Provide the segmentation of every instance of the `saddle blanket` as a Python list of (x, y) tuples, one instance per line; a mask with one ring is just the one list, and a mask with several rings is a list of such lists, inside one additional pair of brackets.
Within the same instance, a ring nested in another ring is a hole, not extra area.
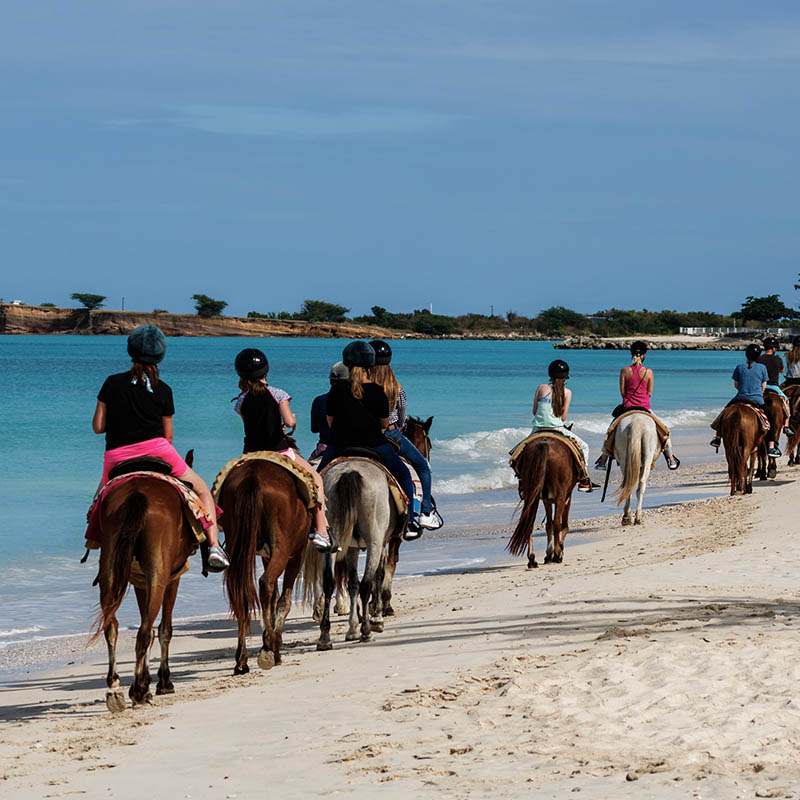
[(211, 490), (212, 495), (215, 501), (219, 501), (219, 493), (226, 477), (237, 466), (250, 460), (262, 460), (275, 464), (287, 470), (295, 481), (299, 495), (308, 509), (311, 510), (319, 505), (319, 500), (316, 485), (313, 477), (310, 473), (287, 456), (275, 451), (256, 451), (244, 454), (228, 462), (220, 471), (216, 477)]
[[(770, 426), (769, 419), (762, 409), (745, 402), (735, 403), (750, 409), (757, 417), (762, 428), (762, 432), (766, 435), (770, 430)], [(722, 409), (710, 426), (718, 435), (722, 436), (722, 420), (723, 416), (731, 404), (729, 404)]]
[(657, 418), (654, 414), (644, 411), (638, 410), (634, 410), (625, 412), (613, 420), (607, 431), (602, 450), (604, 454), (610, 457), (614, 457), (614, 446), (616, 431), (620, 421), (634, 414), (644, 414), (650, 417), (654, 421), (659, 441), (659, 450), (655, 457), (661, 454), (668, 442), (670, 435), (670, 431), (662, 421)]
[[(408, 504), (409, 500), (407, 496), (396, 479), (386, 467), (380, 462), (374, 459), (363, 456), (342, 456), (336, 458), (329, 462), (323, 470), (321, 474), (325, 474), (333, 465), (348, 461), (364, 462), (378, 466), (384, 473), (387, 479), (391, 496), (394, 502), (397, 513), (401, 518), (405, 518), (408, 513)], [(411, 468), (407, 463), (407, 465), (412, 474), (412, 478), (416, 477), (416, 473)], [(418, 477), (415, 482), (415, 496), (416, 494), (416, 487), (419, 481)]]
[(536, 431), (517, 444), (509, 453), (510, 458), (509, 463), (516, 477), (520, 477), (516, 468), (516, 464), (526, 445), (535, 439), (544, 438), (550, 438), (566, 444), (575, 462), (582, 480), (588, 475), (583, 457), (582, 451), (577, 443), (569, 437), (561, 433), (554, 431)]

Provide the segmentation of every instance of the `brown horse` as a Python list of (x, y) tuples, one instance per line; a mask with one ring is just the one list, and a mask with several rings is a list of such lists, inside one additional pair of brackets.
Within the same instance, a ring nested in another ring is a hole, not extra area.
[(568, 445), (550, 437), (533, 439), (526, 445), (516, 462), (516, 469), (519, 480), (519, 492), (523, 505), (519, 520), (506, 549), (513, 555), (521, 555), (527, 546), (528, 568), (537, 568), (533, 545), (533, 532), (539, 501), (543, 501), (546, 513), (547, 548), (545, 562), (562, 563), (564, 543), (568, 528), (568, 520), (572, 492), (579, 479), (578, 469)]
[(109, 662), (106, 703), (110, 712), (124, 711), (125, 704), (116, 667), (116, 645), (118, 633), (117, 612), (127, 591), (134, 556), (145, 576), (145, 588), (134, 587), (141, 618), (136, 640), (134, 678), (128, 693), (134, 705), (150, 702), (149, 651), (154, 638), (153, 625), (160, 609), (162, 614), (158, 632), (161, 654), (156, 694), (174, 693), (168, 662), (169, 646), (172, 634), (172, 613), (177, 595), (181, 571), (187, 559), (197, 547), (197, 540), (185, 517), (182, 499), (173, 487), (156, 478), (137, 477), (111, 489), (102, 503), (102, 537), (97, 581), (100, 589), (100, 609), (93, 638), (103, 632), (107, 641)]
[(735, 403), (725, 408), (720, 418), (720, 427), (728, 468), (728, 472), (731, 485), (730, 495), (752, 493), (752, 481), (759, 450), (765, 447), (764, 433), (756, 409), (744, 403)]
[[(218, 503), (226, 512), (223, 520), (227, 552), (231, 563), (225, 574), (225, 586), (231, 610), (238, 623), (238, 643), (235, 658), (234, 676), (249, 672), (246, 638), (250, 630), (251, 614), (261, 611), (263, 628), (261, 649), (258, 658), (258, 666), (265, 670), (281, 663), (280, 651), (285, 621), (290, 611), (292, 589), (301, 566), (310, 528), (310, 514), (299, 494), (293, 477), (286, 469), (267, 461), (254, 459), (245, 461), (232, 469), (220, 487)], [(257, 589), (255, 584), (256, 556), (261, 553), (264, 570)], [(283, 587), (279, 598), (278, 579), (283, 573)]]
[[(790, 466), (800, 464), (800, 425), (795, 425), (795, 435), (788, 438), (787, 446), (788, 464)], [(800, 385), (795, 384), (784, 387), (784, 392), (788, 398), (792, 416), (796, 418), (800, 417)]]
[[(782, 399), (775, 391), (764, 391), (764, 403), (767, 414), (774, 423), (775, 429), (775, 444), (779, 443), (781, 434), (788, 420)], [(758, 463), (755, 477), (759, 480), (775, 479), (777, 473), (777, 459), (773, 456), (768, 457), (765, 448), (759, 448), (758, 455)]]

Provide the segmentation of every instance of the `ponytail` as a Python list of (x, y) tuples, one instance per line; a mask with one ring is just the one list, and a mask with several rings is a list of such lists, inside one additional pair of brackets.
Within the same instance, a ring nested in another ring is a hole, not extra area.
[(249, 393), (256, 397), (260, 397), (266, 394), (267, 390), (267, 384), (260, 380), (251, 380), (241, 377), (239, 380), (239, 388), (242, 393)]
[(363, 385), (365, 379), (370, 375), (366, 368), (358, 366), (351, 366), (349, 370), (348, 382), (350, 391), (353, 397), (357, 399), (362, 399), (364, 394)]
[(133, 382), (138, 386), (147, 387), (148, 382), (152, 390), (159, 384), (159, 371), (157, 365), (153, 364), (138, 362), (134, 362), (130, 369), (130, 374)]
[(552, 406), (553, 412), (556, 417), (560, 417), (563, 413), (565, 404), (565, 378), (555, 378), (551, 380), (552, 392)]

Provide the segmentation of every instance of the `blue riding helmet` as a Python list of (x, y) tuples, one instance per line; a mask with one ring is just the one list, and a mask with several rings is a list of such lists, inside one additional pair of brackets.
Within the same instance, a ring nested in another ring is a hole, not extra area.
[(127, 342), (127, 352), (134, 362), (149, 364), (158, 364), (163, 359), (167, 345), (166, 338), (160, 328), (151, 324), (146, 324), (137, 327), (130, 333)]
[(375, 365), (376, 361), (375, 349), (367, 342), (362, 340), (358, 340), (350, 343), (344, 348), (342, 358), (343, 363), (349, 368), (356, 367), (369, 368)]

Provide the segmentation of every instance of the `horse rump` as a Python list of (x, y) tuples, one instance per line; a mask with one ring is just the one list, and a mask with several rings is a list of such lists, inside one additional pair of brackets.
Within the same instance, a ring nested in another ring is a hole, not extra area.
[(534, 526), (540, 498), (544, 488), (549, 450), (549, 445), (546, 439), (535, 440), (525, 446), (516, 463), (516, 467), (519, 478), (521, 501), (523, 505), (517, 525), (511, 538), (507, 545), (508, 552), (516, 557), (520, 555), (526, 550)]

